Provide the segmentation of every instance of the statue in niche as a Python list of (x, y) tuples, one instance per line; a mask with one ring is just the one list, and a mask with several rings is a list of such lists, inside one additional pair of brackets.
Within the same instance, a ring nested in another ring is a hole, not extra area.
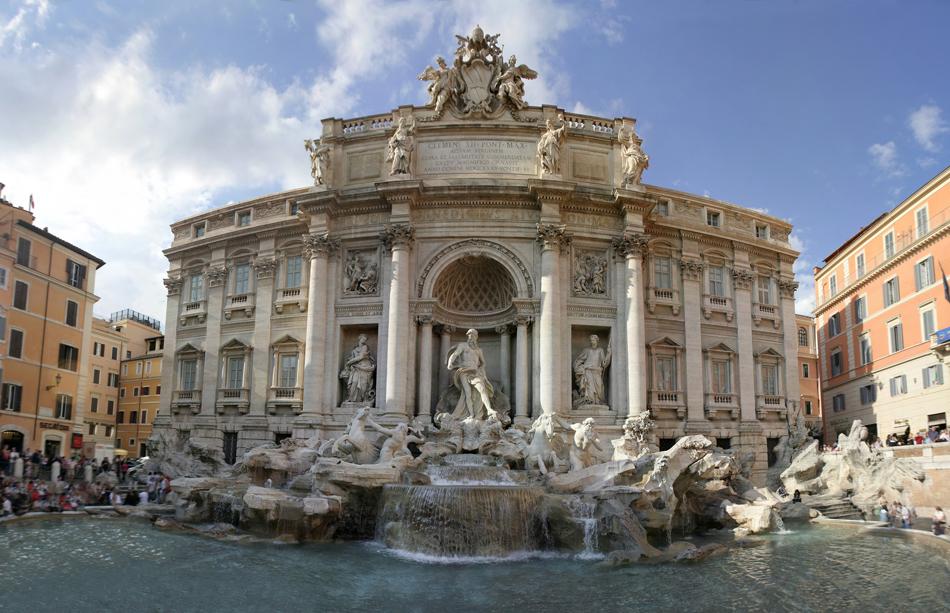
[(315, 186), (326, 185), (329, 177), (330, 153), (330, 147), (312, 139), (305, 139), (305, 147), (310, 155), (311, 163), (311, 172)]
[(340, 373), (340, 378), (346, 382), (347, 390), (347, 399), (343, 406), (371, 406), (375, 398), (375, 390), (374, 390), (376, 363), (370, 352), (365, 334), (360, 334), (356, 345), (351, 352)]
[(575, 268), (574, 291), (576, 295), (585, 296), (605, 296), (607, 291), (607, 257), (593, 253), (584, 253), (577, 256)]
[(604, 370), (609, 366), (611, 359), (611, 350), (609, 344), (606, 349), (599, 347), (599, 337), (594, 333), (590, 338), (590, 347), (586, 348), (579, 353), (573, 364), (574, 377), (577, 388), (573, 405), (576, 408), (589, 405), (606, 405), (604, 378)]
[(425, 106), (433, 106), (436, 113), (440, 115), (447, 101), (457, 100), (460, 94), (466, 90), (465, 82), (459, 77), (458, 66), (460, 60), (456, 58), (456, 66), (449, 68), (443, 57), (439, 56), (435, 59), (439, 68), (434, 68), (430, 65), (418, 76), (418, 80), (431, 81), (427, 89), (430, 98)]
[(649, 156), (644, 153), (641, 147), (642, 139), (637, 136), (635, 130), (622, 128), (618, 132), (618, 139), (621, 145), (621, 151), (623, 178), (622, 181), (623, 186), (630, 185), (636, 185), (640, 183), (643, 172), (649, 167)]
[(414, 121), (410, 118), (400, 117), (395, 131), (388, 142), (388, 155), (386, 159), (391, 162), (390, 176), (410, 174), (410, 169), (411, 155), (414, 148), (414, 136), (415, 126)]
[(524, 79), (537, 79), (538, 73), (524, 64), (516, 65), (516, 55), (511, 55), (507, 64), (502, 63), (500, 67), (501, 72), (494, 79), (490, 89), (497, 92), (496, 97), (503, 105), (508, 104), (513, 108), (519, 110), (525, 107), (527, 103), (524, 99)]
[(563, 121), (563, 117), (560, 117), (561, 125), (557, 128), (554, 127), (554, 123), (550, 118), (546, 122), (546, 129), (540, 138), (537, 147), (537, 154), (541, 169), (541, 174), (559, 174), (560, 170), (560, 150), (566, 129), (566, 126)]
[(477, 420), (492, 418), (502, 421), (492, 407), (491, 400), (494, 393), (494, 389), (485, 372), (485, 362), (483, 352), (478, 346), (478, 332), (470, 328), (466, 333), (467, 341), (458, 344), (448, 357), (447, 368), (453, 372), (453, 383), (461, 393), (454, 413), (456, 417), (464, 416)]
[(378, 265), (374, 258), (368, 258), (359, 252), (351, 252), (348, 256), (344, 268), (344, 294), (350, 294), (367, 295), (376, 293), (378, 288)]

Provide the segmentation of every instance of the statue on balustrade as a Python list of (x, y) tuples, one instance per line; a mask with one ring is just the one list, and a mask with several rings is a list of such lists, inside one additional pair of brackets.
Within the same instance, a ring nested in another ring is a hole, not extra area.
[(623, 128), (618, 131), (618, 139), (621, 145), (621, 150), (623, 177), (622, 183), (624, 186), (629, 185), (636, 185), (640, 183), (643, 172), (649, 167), (649, 156), (643, 152), (641, 146), (642, 140), (633, 129), (628, 130)]
[(447, 368), (453, 372), (453, 382), (460, 392), (460, 397), (454, 412), (454, 416), (483, 420), (491, 417), (503, 421), (492, 407), (491, 400), (494, 394), (494, 389), (486, 373), (484, 355), (478, 344), (478, 332), (470, 328), (466, 334), (468, 340), (457, 345), (449, 354)]
[(606, 349), (599, 347), (599, 337), (595, 334), (590, 336), (590, 346), (581, 351), (573, 363), (573, 368), (576, 386), (575, 396), (573, 404), (575, 408), (583, 406), (594, 405), (602, 406), (606, 405), (606, 398), (604, 380), (604, 371), (609, 366), (611, 359), (611, 350), (609, 344)]
[(351, 352), (340, 373), (340, 378), (346, 382), (347, 394), (345, 406), (372, 406), (375, 399), (375, 378), (376, 362), (371, 353), (367, 344), (367, 335), (360, 334), (356, 345)]
[(388, 142), (388, 155), (386, 159), (391, 162), (390, 176), (410, 174), (410, 167), (411, 157), (414, 147), (414, 137), (413, 137), (415, 126), (414, 121), (410, 118), (400, 117), (395, 131)]
[(552, 120), (548, 119), (546, 123), (546, 129), (540, 138), (537, 147), (537, 154), (541, 169), (541, 174), (559, 174), (560, 170), (560, 150), (566, 129), (562, 119), (560, 127), (555, 128)]
[(326, 185), (329, 178), (330, 147), (312, 139), (305, 139), (305, 147), (310, 155), (311, 161), (311, 172), (315, 186)]

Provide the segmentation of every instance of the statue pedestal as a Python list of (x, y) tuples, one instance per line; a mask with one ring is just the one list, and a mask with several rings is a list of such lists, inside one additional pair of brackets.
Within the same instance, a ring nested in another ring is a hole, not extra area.
[(610, 410), (609, 406), (605, 404), (592, 404), (585, 403), (581, 404), (574, 404), (573, 409), (580, 412), (584, 412), (599, 413)]

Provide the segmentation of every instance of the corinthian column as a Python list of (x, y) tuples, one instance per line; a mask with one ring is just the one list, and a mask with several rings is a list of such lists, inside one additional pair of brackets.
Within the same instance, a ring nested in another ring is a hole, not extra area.
[(329, 238), (328, 233), (304, 234), (304, 250), (310, 261), (304, 365), (304, 414), (315, 415), (321, 412), (324, 395), (326, 340), (328, 256), (337, 246), (337, 242)]
[(382, 238), (391, 255), (391, 279), (389, 289), (389, 306), (386, 371), (386, 413), (408, 418), (412, 416), (406, 402), (408, 373), (406, 371), (409, 355), (409, 288), (411, 281), (409, 277), (409, 252), (413, 239), (413, 228), (408, 224), (394, 224), (382, 233)]
[(447, 365), (448, 355), (451, 349), (451, 335), (455, 330), (454, 326), (446, 324), (442, 324), (440, 338), (440, 351), (439, 355), (440, 359), (438, 387), (438, 393), (440, 394), (450, 385), (450, 374)]
[(427, 314), (417, 316), (417, 322), (419, 326), (418, 334), (420, 335), (420, 352), (418, 364), (418, 415), (429, 415), (431, 411), (432, 365), (432, 316)]
[(643, 308), (642, 256), (647, 244), (647, 235), (639, 233), (628, 233), (614, 242), (614, 246), (625, 257), (625, 332), (627, 367), (627, 399), (629, 416), (637, 415), (647, 410), (646, 388), (645, 326)]
[(500, 337), (500, 385), (504, 393), (511, 399), (510, 379), (511, 381), (510, 364), (510, 325), (503, 325), (495, 328)]
[(569, 239), (565, 232), (565, 226), (557, 224), (537, 224), (538, 239), (541, 244), (541, 281), (540, 288), (541, 300), (539, 321), (540, 385), (539, 399), (542, 412), (546, 414), (557, 414), (559, 393), (558, 384), (558, 372), (561, 364), (560, 347), (561, 322), (558, 309), (559, 275), (559, 257), (562, 245)]
[(529, 374), (528, 343), (528, 333), (527, 328), (531, 317), (524, 315), (519, 315), (516, 321), (517, 326), (516, 339), (516, 362), (515, 385), (515, 398), (516, 420), (525, 421), (529, 418), (528, 404)]

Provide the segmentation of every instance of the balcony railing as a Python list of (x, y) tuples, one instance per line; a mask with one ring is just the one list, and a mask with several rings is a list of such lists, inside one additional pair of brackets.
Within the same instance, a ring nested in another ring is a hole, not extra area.
[(756, 415), (759, 420), (763, 420), (767, 418), (770, 413), (774, 413), (780, 419), (785, 419), (787, 412), (785, 397), (780, 395), (760, 394), (757, 397)]
[(664, 305), (672, 307), (673, 315), (678, 315), (680, 308), (680, 297), (678, 289), (666, 288), (661, 288), (653, 287), (648, 290), (647, 295), (647, 302), (650, 313), (654, 313), (656, 305)]
[(196, 317), (199, 323), (204, 323), (207, 315), (206, 304), (206, 300), (198, 300), (196, 301), (187, 302), (182, 304), (180, 312), (180, 321), (181, 325), (186, 325), (188, 318)]
[(774, 328), (778, 329), (781, 318), (780, 313), (780, 309), (777, 305), (758, 303), (754, 303), (752, 309), (752, 315), (754, 322), (758, 325), (764, 319), (772, 321)]
[(686, 411), (685, 402), (685, 393), (677, 391), (650, 389), (650, 408), (655, 410), (662, 409), (669, 409), (676, 410), (678, 418), (683, 419)]
[(218, 390), (216, 406), (219, 414), (222, 414), (227, 407), (238, 408), (241, 413), (246, 413), (249, 408), (249, 389), (245, 388), (223, 388)]
[(246, 317), (252, 317), (255, 305), (255, 295), (252, 293), (243, 293), (228, 296), (224, 312), (225, 319), (230, 320), (234, 312), (239, 311), (244, 311)]
[(725, 416), (737, 419), (739, 415), (738, 398), (736, 394), (730, 393), (708, 393), (706, 396), (705, 412), (708, 418), (713, 419), (718, 416)]
[(295, 304), (300, 312), (306, 311), (307, 303), (307, 293), (306, 288), (299, 287), (293, 288), (283, 288), (278, 290), (274, 306), (277, 313), (282, 313), (284, 308), (288, 305)]
[(176, 412), (186, 409), (190, 410), (194, 414), (200, 413), (201, 403), (201, 389), (195, 389), (193, 390), (176, 390), (173, 394), (171, 406), (172, 410)]
[(708, 319), (711, 317), (713, 312), (720, 312), (725, 314), (727, 321), (732, 321), (734, 315), (734, 311), (731, 297), (710, 295), (711, 294), (704, 294), (703, 299), (703, 310), (704, 316)]
[(288, 407), (292, 409), (296, 412), (301, 412), (303, 404), (303, 389), (299, 387), (271, 387), (267, 403), (269, 413), (273, 415), (277, 413), (278, 408), (283, 407)]

